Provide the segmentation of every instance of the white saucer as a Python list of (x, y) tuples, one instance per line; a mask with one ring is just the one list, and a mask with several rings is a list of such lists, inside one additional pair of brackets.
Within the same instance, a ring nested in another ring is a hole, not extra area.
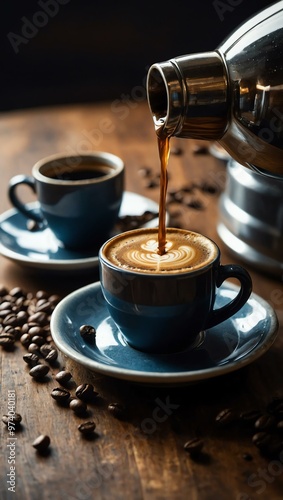
[[(90, 252), (76, 251), (68, 250), (61, 245), (49, 228), (44, 227), (35, 231), (31, 231), (27, 229), (27, 219), (17, 209), (11, 209), (0, 216), (0, 254), (21, 265), (43, 270), (46, 269), (60, 271), (88, 270), (98, 266), (98, 250)], [(119, 215), (121, 217), (128, 215), (132, 216), (141, 215), (146, 211), (157, 213), (159, 209), (158, 204), (147, 198), (137, 194), (125, 191)], [(147, 227), (156, 227), (158, 224), (158, 216), (146, 224)], [(34, 208), (38, 207), (38, 203), (30, 203), (30, 208)]]
[[(219, 325), (200, 334), (194, 346), (182, 352), (164, 355), (149, 354), (138, 351), (128, 346), (119, 330), (109, 315), (101, 290), (100, 281), (77, 290), (66, 297), (56, 306), (51, 318), (51, 332), (56, 345), (67, 356), (91, 370), (113, 377), (143, 384), (166, 385), (186, 384), (222, 375), (236, 370), (256, 360), (270, 348), (276, 337), (278, 325), (276, 314), (269, 304), (257, 295), (252, 294), (248, 301), (238, 313)], [(238, 287), (226, 282), (217, 292), (216, 307), (223, 306), (233, 298), (238, 291)], [(87, 344), (80, 335), (80, 327), (83, 323), (96, 327), (96, 345)]]

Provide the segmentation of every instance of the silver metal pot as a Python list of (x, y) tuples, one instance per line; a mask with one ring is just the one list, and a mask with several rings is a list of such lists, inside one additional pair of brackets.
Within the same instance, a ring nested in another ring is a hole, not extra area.
[(253, 171), (246, 169), (240, 164), (231, 159), (227, 165), (227, 182), (225, 190), (220, 199), (219, 212), (218, 234), (223, 242), (233, 254), (245, 262), (255, 267), (262, 272), (283, 278), (283, 181), (263, 176)]

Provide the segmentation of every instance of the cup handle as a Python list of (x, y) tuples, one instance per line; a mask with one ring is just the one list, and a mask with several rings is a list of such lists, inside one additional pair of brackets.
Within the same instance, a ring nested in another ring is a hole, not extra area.
[(236, 278), (240, 283), (240, 290), (234, 299), (224, 306), (211, 312), (205, 325), (205, 329), (210, 328), (224, 321), (232, 316), (240, 310), (250, 297), (252, 290), (252, 280), (248, 272), (240, 266), (235, 264), (228, 265), (220, 265), (216, 271), (216, 286), (220, 287), (227, 278)]
[(31, 188), (34, 193), (36, 193), (35, 181), (32, 176), (21, 175), (17, 175), (10, 179), (8, 187), (8, 195), (11, 203), (15, 207), (24, 215), (28, 218), (40, 223), (44, 221), (43, 216), (39, 212), (39, 211), (34, 209), (28, 208), (27, 204), (25, 204), (18, 198), (17, 193), (17, 187), (22, 184), (25, 184)]

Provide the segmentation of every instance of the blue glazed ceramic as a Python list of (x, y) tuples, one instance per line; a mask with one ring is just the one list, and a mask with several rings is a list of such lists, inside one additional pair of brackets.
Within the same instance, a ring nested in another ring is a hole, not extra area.
[[(220, 252), (216, 244), (207, 238), (200, 236), (214, 252), (212, 260), (196, 269), (179, 272), (162, 273), (144, 272), (133, 269), (127, 269), (117, 264), (113, 264), (107, 257), (108, 248), (120, 240), (127, 245), (131, 246), (131, 239), (136, 234), (144, 233), (148, 239), (157, 238), (157, 228), (136, 230), (114, 236), (101, 247), (99, 254), (100, 279), (103, 293), (111, 316), (131, 346), (146, 352), (169, 352), (182, 350), (194, 342), (197, 334), (201, 331), (224, 321), (238, 311), (246, 302), (252, 292), (252, 283), (249, 274), (241, 267), (237, 265), (220, 265)], [(241, 285), (239, 293), (231, 303), (220, 309), (214, 309), (216, 290), (227, 279), (232, 277), (238, 279)], [(172, 228), (167, 228), (167, 236), (170, 241), (170, 234), (176, 231), (184, 233), (192, 238), (198, 234)]]
[[(226, 321), (198, 335), (194, 344), (187, 349), (178, 353), (156, 354), (143, 352), (130, 347), (110, 315), (102, 293), (100, 283), (96, 282), (79, 289), (66, 296), (56, 307), (51, 318), (51, 332), (55, 343), (62, 353), (92, 371), (120, 379), (138, 383), (167, 386), (192, 383), (218, 376), (237, 370), (255, 361), (271, 347), (277, 335), (278, 321), (275, 312), (268, 302), (253, 293), (243, 307)], [(240, 289), (234, 285), (226, 283), (216, 293), (215, 308), (221, 308), (234, 299)], [(95, 344), (86, 343), (80, 335), (80, 327), (83, 324), (93, 325), (97, 331)]]
[[(59, 240), (68, 248), (89, 248), (102, 242), (107, 238), (117, 219), (121, 205), (124, 186), (124, 162), (118, 157), (109, 153), (99, 152), (75, 156), (54, 155), (37, 162), (32, 169), (32, 176), (20, 175), (13, 177), (10, 181), (8, 191), (11, 203), (28, 218), (47, 225)], [(26, 184), (36, 193), (40, 206), (40, 211), (30, 212), (17, 195), (17, 187), (22, 184)]]

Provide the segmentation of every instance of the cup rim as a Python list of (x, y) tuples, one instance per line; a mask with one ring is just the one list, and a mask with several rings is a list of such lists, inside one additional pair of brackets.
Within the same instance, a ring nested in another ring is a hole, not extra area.
[[(123, 160), (118, 156), (108, 152), (102, 151), (88, 151), (90, 152), (75, 154), (71, 154), (59, 153), (47, 156), (37, 161), (32, 168), (32, 175), (37, 180), (47, 184), (71, 186), (78, 185), (97, 184), (105, 182), (107, 179), (111, 179), (121, 174), (125, 167)], [(43, 175), (43, 173), (39, 170), (46, 165), (55, 161), (74, 162), (80, 161), (87, 162), (94, 161), (104, 164), (113, 168), (113, 171), (101, 177), (89, 179), (73, 180), (56, 179)]]
[(113, 236), (103, 243), (99, 250), (98, 254), (100, 263), (104, 263), (108, 267), (119, 272), (148, 277), (150, 276), (156, 278), (166, 278), (179, 276), (179, 277), (188, 275), (192, 276), (206, 272), (220, 260), (220, 249), (216, 242), (210, 238), (198, 232), (181, 228), (167, 227), (165, 231), (175, 230), (202, 237), (209, 241), (215, 247), (215, 254), (209, 262), (194, 269), (187, 269), (183, 271), (177, 269), (172, 271), (154, 272), (146, 270), (145, 272), (138, 269), (129, 269), (121, 267), (108, 259), (104, 253), (106, 246), (115, 239), (126, 237), (131, 234), (139, 232), (143, 232), (158, 233), (158, 228), (139, 228), (126, 231)]

